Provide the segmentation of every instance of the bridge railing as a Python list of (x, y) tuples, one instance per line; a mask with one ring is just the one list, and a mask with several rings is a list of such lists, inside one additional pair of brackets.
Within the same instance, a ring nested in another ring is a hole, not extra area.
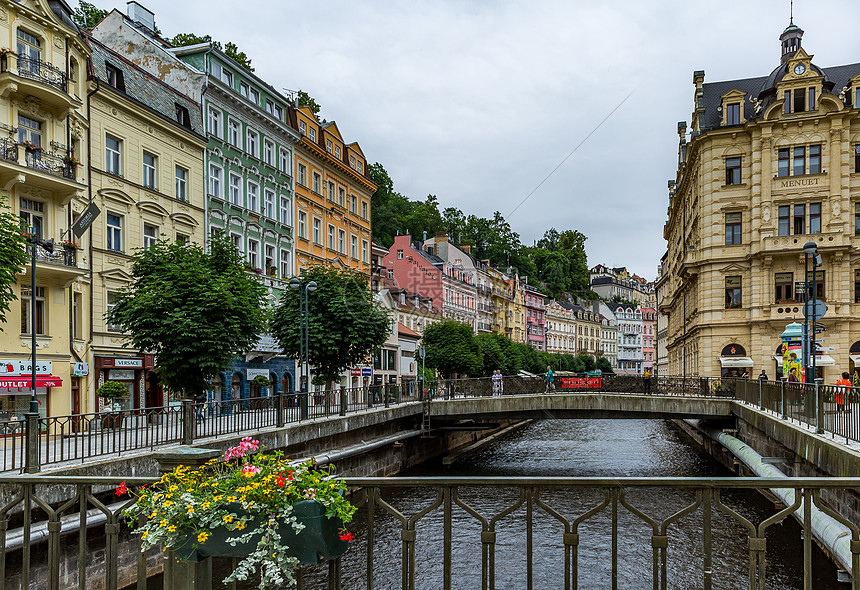
[[(818, 573), (813, 571), (814, 507), (837, 523), (845, 529), (843, 546), (831, 548), (855, 582), (860, 579), (860, 533), (857, 526), (835, 512), (828, 502), (836, 491), (860, 488), (860, 478), (728, 478), (444, 477), (346, 478), (358, 511), (351, 527), (357, 537), (346, 554), (328, 566), (306, 566), (298, 576), (300, 590), (328, 581), (328, 588), (376, 588), (379, 581), (406, 590), (430, 586), (447, 590), (464, 587), (502, 588), (514, 578), (522, 589), (542, 583), (553, 588), (575, 589), (599, 576), (601, 580), (618, 580), (622, 563), (640, 563), (636, 587), (767, 588), (766, 552), (786, 549), (786, 529), (780, 525), (792, 514), (798, 519), (801, 550), (796, 550), (801, 565), (791, 586), (811, 588)], [(0, 478), (0, 488), (6, 493), (0, 508), (0, 578), (6, 588), (78, 588), (173, 587), (168, 570), (159, 586), (153, 576), (162, 571), (165, 556), (157, 546), (144, 554), (120, 512), (133, 501), (112, 492), (123, 480), (131, 490), (155, 482), (155, 478), (19, 476)], [(783, 489), (794, 493), (787, 506), (779, 505), (755, 517), (733, 495), (735, 491)], [(720, 543), (728, 543), (748, 553), (747, 568), (730, 563)], [(54, 491), (62, 486), (74, 500), (60, 501)]]

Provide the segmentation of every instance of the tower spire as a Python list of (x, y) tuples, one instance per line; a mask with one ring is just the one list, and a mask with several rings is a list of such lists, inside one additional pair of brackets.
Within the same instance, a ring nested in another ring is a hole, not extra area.
[(801, 40), (804, 31), (799, 27), (793, 23), (793, 0), (791, 0), (791, 8), (790, 23), (780, 36), (781, 48), (781, 63), (785, 63), (794, 56), (797, 51), (801, 48)]

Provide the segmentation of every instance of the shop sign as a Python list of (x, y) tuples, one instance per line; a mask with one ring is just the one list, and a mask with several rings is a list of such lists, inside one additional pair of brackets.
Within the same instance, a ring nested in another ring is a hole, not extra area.
[[(32, 365), (31, 361), (4, 360), (0, 362), (0, 375), (9, 376), (21, 375), (26, 376), (32, 374)], [(36, 375), (52, 375), (52, 361), (37, 361), (36, 366)]]
[(108, 370), (108, 379), (115, 380), (135, 380), (135, 370), (114, 369)]
[(114, 366), (118, 367), (143, 368), (143, 360), (140, 358), (114, 358)]
[(354, 368), (350, 369), (350, 376), (361, 376), (361, 369), (357, 369)]
[(89, 372), (88, 363), (79, 362), (75, 362), (73, 365), (73, 376), (77, 377), (82, 376), (88, 376)]
[(250, 381), (254, 379), (255, 377), (260, 376), (264, 377), (268, 379), (269, 377), (269, 369), (264, 369), (246, 368), (246, 379)]
[(372, 369), (368, 368), (364, 368), (362, 369), (361, 370), (361, 375), (364, 376), (372, 376)]
[(601, 377), (578, 377), (570, 378), (566, 377), (561, 379), (562, 383), (562, 389), (582, 389), (601, 388)]

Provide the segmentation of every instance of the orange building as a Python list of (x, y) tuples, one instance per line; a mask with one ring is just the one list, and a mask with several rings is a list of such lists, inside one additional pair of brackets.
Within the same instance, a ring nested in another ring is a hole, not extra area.
[(369, 178), (366, 160), (358, 143), (345, 144), (335, 121), (320, 123), (309, 107), (290, 108), (291, 123), (301, 136), (294, 153), (295, 167), (295, 245), (296, 257), (295, 266), (297, 274), (314, 264), (323, 263), (356, 269), (370, 276), (371, 238), (371, 198), (377, 187)]

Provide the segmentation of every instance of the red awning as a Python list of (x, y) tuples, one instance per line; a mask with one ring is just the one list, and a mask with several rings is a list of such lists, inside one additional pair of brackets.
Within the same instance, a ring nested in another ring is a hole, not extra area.
[[(0, 376), (0, 387), (9, 388), (32, 388), (32, 381), (30, 376), (8, 376), (4, 377)], [(62, 384), (62, 380), (54, 376), (36, 376), (36, 387), (60, 387)]]

